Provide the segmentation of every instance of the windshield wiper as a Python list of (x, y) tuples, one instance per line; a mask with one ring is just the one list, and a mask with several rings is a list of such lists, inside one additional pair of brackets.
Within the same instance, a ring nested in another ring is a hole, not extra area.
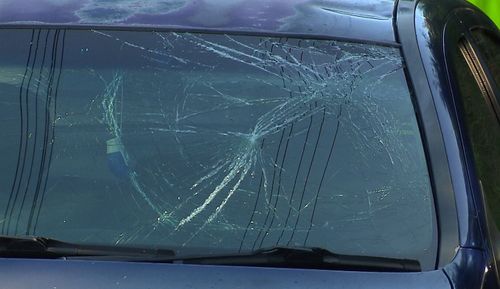
[(250, 266), (275, 267), (298, 268), (331, 269), (361, 271), (378, 271), (401, 272), (417, 272), (421, 271), (420, 263), (415, 260), (380, 257), (347, 255), (337, 254), (321, 248), (309, 247), (273, 247), (271, 248), (257, 250), (249, 253), (226, 255), (216, 255), (179, 257), (163, 260), (158, 260), (155, 262), (167, 262), (189, 264), (206, 264), (217, 265)]
[(55, 258), (111, 260), (149, 262), (220, 265), (272, 267), (328, 269), (362, 271), (415, 272), (421, 271), (420, 263), (415, 260), (380, 257), (336, 254), (325, 249), (313, 247), (277, 247), (265, 248), (246, 253), (218, 255), (176, 257), (174, 250), (164, 249), (138, 248), (130, 247), (120, 247), (108, 245), (91, 245), (75, 244), (44, 237), (24, 236), (0, 236), (0, 257), (31, 258)]
[(167, 258), (175, 255), (174, 250), (162, 249), (141, 248), (129, 247), (121, 247), (109, 245), (89, 245), (69, 243), (50, 238), (33, 236), (0, 236), (0, 257), (23, 258), (51, 258), (74, 257), (102, 257), (109, 257), (119, 259), (125, 258), (133, 260), (135, 258), (139, 259), (150, 258)]

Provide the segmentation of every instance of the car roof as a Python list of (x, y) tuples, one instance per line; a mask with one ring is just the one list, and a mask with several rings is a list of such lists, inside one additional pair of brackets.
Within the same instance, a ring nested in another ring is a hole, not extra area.
[(393, 26), (393, 15), (395, 0), (250, 0), (85, 0), (1, 0), (0, 5), (0, 27), (66, 26), (77, 27), (108, 27), (124, 29), (136, 28), (209, 30), (245, 32), (289, 33), (309, 36), (343, 38), (381, 42), (395, 42)]

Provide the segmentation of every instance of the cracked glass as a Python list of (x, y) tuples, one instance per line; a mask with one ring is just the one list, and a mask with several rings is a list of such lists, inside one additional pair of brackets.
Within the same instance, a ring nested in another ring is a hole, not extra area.
[(0, 180), (0, 223), (3, 235), (41, 235), (72, 242), (126, 246), (166, 247), (185, 252), (241, 252), (275, 246), (298, 246), (321, 247), (338, 253), (416, 259), (425, 264), (433, 264), (436, 230), (432, 193), (424, 151), (399, 49), (395, 47), (341, 41), (243, 35), (208, 34), (176, 32), (35, 29), (1, 31), (0, 56), (1, 145)]

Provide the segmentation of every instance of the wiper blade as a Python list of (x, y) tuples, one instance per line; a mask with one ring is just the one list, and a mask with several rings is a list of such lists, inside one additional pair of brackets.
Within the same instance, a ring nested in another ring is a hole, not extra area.
[(127, 247), (121, 247), (109, 245), (90, 245), (69, 243), (50, 238), (33, 236), (0, 236), (0, 257), (29, 258), (50, 258), (73, 257), (90, 257), (101, 256), (106, 257), (113, 256), (119, 259), (122, 257), (131, 259), (136, 258), (142, 259), (146, 257), (149, 258), (165, 258), (175, 256), (174, 250), (162, 249), (141, 248)]
[(404, 272), (421, 272), (420, 263), (416, 260), (389, 258), (384, 257), (362, 256), (336, 254), (325, 249), (312, 247), (272, 247), (270, 248), (257, 250), (252, 252), (243, 254), (223, 255), (194, 256), (182, 258), (173, 258), (169, 260), (163, 260), (163, 262), (190, 264), (234, 265), (247, 266), (279, 267), (298, 268), (333, 269), (342, 270), (365, 271)]
[(247, 253), (222, 255), (174, 257), (175, 251), (167, 249), (160, 249), (125, 247), (120, 247), (108, 245), (91, 245), (75, 244), (44, 237), (28, 236), (0, 236), (0, 257), (31, 258), (56, 258), (67, 257), (73, 259), (99, 259), (127, 261), (197, 264), (274, 267), (301, 268), (329, 269), (363, 271), (410, 272), (417, 272), (421, 271), (420, 263), (415, 260), (380, 257), (336, 254), (325, 249), (313, 247), (274, 247), (261, 249)]

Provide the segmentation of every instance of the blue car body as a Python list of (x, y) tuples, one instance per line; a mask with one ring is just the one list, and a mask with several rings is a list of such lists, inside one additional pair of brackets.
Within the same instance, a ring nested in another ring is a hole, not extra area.
[(432, 180), (438, 227), (438, 250), (435, 269), (421, 272), (375, 272), (209, 265), (167, 264), (156, 263), (89, 260), (0, 258), (0, 288), (18, 289), (25, 288), (208, 288), (490, 288), (500, 288), (499, 273), (495, 263), (499, 260), (500, 247), (491, 236), (482, 192), (476, 174), (470, 143), (464, 134), (465, 124), (456, 110), (456, 99), (453, 83), (449, 83), (449, 74), (445, 52), (447, 45), (453, 45), (445, 36), (447, 29), (466, 30), (470, 27), (482, 26), (494, 31), (495, 27), (479, 10), (462, 1), (445, 0), (438, 3), (429, 0), (369, 1), (262, 0), (222, 6), (223, 1), (176, 1), (158, 6), (145, 2), (139, 4), (153, 7), (154, 13), (147, 9), (117, 8), (120, 1), (20, 1), (2, 0), (0, 4), (0, 29), (40, 27), (45, 28), (86, 29), (110, 28), (115, 30), (174, 31), (241, 33), (252, 35), (301, 36), (322, 39), (346, 39), (371, 43), (384, 43), (400, 47), (405, 59), (407, 76), (411, 81)]

